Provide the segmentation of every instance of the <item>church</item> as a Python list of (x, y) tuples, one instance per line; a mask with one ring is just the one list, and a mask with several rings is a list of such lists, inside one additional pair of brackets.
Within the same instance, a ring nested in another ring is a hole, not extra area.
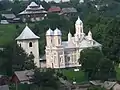
[(32, 22), (43, 20), (47, 14), (47, 11), (45, 11), (44, 7), (41, 5), (36, 4), (35, 2), (31, 2), (24, 11), (20, 12), (19, 15), (24, 23), (25, 22), (28, 20)]
[(86, 36), (84, 32), (83, 31), (83, 23), (80, 19), (79, 16), (77, 20), (75, 23), (75, 33), (73, 37), (69, 31), (68, 36), (68, 40), (66, 41), (62, 41), (62, 34), (61, 32), (57, 27), (54, 31), (50, 29), (46, 32), (46, 51), (45, 49), (46, 55), (45, 53), (46, 57), (46, 67), (49, 68), (58, 68), (75, 67), (80, 66), (79, 62), (78, 61), (79, 57), (80, 59), (80, 53), (83, 49), (87, 48), (96, 47), (100, 48), (101, 46), (101, 44), (100, 44), (92, 38), (92, 33), (90, 30)]
[(23, 48), (28, 54), (32, 53), (33, 54), (35, 58), (34, 59), (34, 63), (35, 63), (37, 67), (55, 68), (61, 68), (76, 67), (81, 66), (78, 61), (78, 60), (80, 57), (80, 53), (83, 49), (87, 48), (98, 47), (96, 48), (101, 48), (102, 45), (98, 43), (98, 42), (94, 40), (92, 36), (92, 32), (90, 30), (86, 36), (83, 30), (83, 23), (80, 19), (79, 16), (77, 20), (75, 23), (75, 33), (73, 37), (69, 31), (68, 34), (68, 40), (66, 41), (62, 41), (62, 32), (57, 27), (54, 31), (49, 28), (46, 33), (46, 39), (45, 56), (45, 62), (43, 65), (41, 61), (42, 60), (44, 59), (40, 59), (39, 54), (39, 37), (34, 34), (26, 24), (26, 26), (21, 34), (16, 38), (17, 44)]

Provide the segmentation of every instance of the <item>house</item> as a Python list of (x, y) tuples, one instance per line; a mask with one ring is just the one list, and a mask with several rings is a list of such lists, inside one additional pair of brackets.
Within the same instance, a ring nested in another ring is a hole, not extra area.
[(9, 86), (7, 85), (2, 85), (1, 87), (0, 85), (0, 90), (9, 90)]
[(118, 82), (105, 81), (102, 86), (103, 87), (108, 90), (120, 90), (120, 84), (116, 83)]
[(31, 80), (33, 75), (34, 75), (34, 71), (32, 70), (26, 70), (24, 71), (15, 71), (14, 74), (11, 79), (11, 82), (15, 83), (19, 83), (26, 84), (24, 83), (30, 84), (31, 83), (30, 80)]
[(49, 8), (48, 12), (53, 13), (60, 13), (61, 12), (61, 8), (57, 6), (51, 6), (53, 7)]
[(1, 14), (2, 17), (7, 20), (13, 20), (16, 16), (13, 14)]
[(69, 8), (62, 8), (61, 13), (62, 14), (68, 16), (74, 16), (75, 14), (76, 12), (77, 14), (77, 10), (75, 8), (71, 7)]
[(90, 82), (92, 85), (104, 87), (106, 90), (120, 90), (120, 84), (118, 82), (114, 81), (108, 81), (102, 82), (99, 80), (95, 81), (90, 81)]

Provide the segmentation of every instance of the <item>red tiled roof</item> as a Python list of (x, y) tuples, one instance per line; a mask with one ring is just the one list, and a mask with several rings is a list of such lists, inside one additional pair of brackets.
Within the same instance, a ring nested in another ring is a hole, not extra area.
[(52, 7), (50, 8), (49, 8), (48, 12), (60, 12), (61, 10), (61, 8), (59, 7)]

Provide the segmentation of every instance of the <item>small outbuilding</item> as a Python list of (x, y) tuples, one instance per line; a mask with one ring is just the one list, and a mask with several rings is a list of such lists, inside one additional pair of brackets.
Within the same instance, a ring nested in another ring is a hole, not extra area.
[(77, 12), (76, 8), (70, 7), (68, 8), (62, 8), (61, 13), (62, 14), (68, 16), (74, 16)]
[(24, 83), (30, 84), (31, 83), (30, 80), (31, 80), (33, 75), (34, 75), (34, 71), (32, 70), (26, 70), (24, 71), (15, 71), (13, 77), (12, 75), (11, 81), (14, 83), (19, 83), (26, 84)]

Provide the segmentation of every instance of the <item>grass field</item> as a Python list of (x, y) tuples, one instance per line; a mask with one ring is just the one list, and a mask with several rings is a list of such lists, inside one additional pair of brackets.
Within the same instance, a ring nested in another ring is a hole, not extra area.
[[(68, 80), (72, 82), (74, 81), (75, 78), (75, 80), (78, 84), (84, 82), (88, 80), (86, 79), (85, 76), (84, 72), (80, 70), (81, 71), (75, 72), (74, 69), (63, 69), (62, 71), (65, 76), (67, 76)], [(120, 68), (116, 67), (116, 74), (117, 80), (120, 80)]]
[(65, 76), (67, 76), (68, 80), (71, 82), (73, 82), (75, 79), (76, 83), (81, 83), (86, 81), (85, 77), (84, 72), (80, 70), (80, 71), (75, 72), (74, 69), (65, 69), (62, 71)]
[(120, 68), (116, 67), (117, 76), (117, 80), (120, 80)]
[(25, 25), (24, 24), (20, 24), (19, 23), (20, 27), (19, 29), (16, 29), (16, 24), (10, 24), (6, 25), (0, 25), (0, 45), (4, 45), (10, 42), (15, 39), (17, 33), (20, 32), (21, 32), (21, 31)]

